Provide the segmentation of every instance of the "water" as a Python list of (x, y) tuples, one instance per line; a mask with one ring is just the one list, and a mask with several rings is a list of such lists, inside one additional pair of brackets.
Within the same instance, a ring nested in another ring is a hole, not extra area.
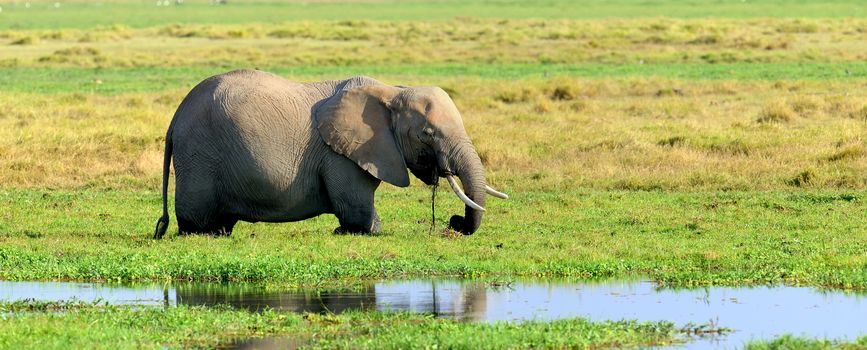
[(118, 305), (131, 305), (154, 306), (163, 305), (167, 302), (174, 303), (175, 299), (172, 291), (159, 286), (151, 285), (145, 285), (133, 287), (90, 283), (64, 282), (16, 282), (0, 281), (0, 301), (11, 301), (29, 299), (44, 301), (55, 301), (76, 300), (91, 302), (99, 300)]
[[(769, 287), (720, 287), (684, 290), (658, 288), (654, 283), (642, 281), (591, 282), (582, 283), (524, 282), (496, 286), (480, 282), (439, 280), (429, 281), (416, 280), (373, 283), (352, 291), (269, 291), (254, 285), (187, 284), (168, 286), (137, 286), (129, 287), (83, 283), (41, 282), (0, 282), (0, 300), (32, 299), (43, 300), (66, 300), (74, 298), (85, 301), (100, 299), (116, 304), (149, 305), (207, 305), (226, 304), (250, 310), (259, 310), (266, 307), (289, 312), (339, 312), (350, 309), (423, 312), (470, 322), (545, 320), (580, 317), (598, 321), (628, 319), (647, 321), (669, 320), (679, 326), (712, 322), (719, 326), (734, 329), (733, 333), (720, 337), (698, 339), (684, 346), (688, 348), (739, 348), (749, 339), (770, 339), (787, 333), (816, 338), (851, 340), (867, 334), (867, 296), (837, 291), (823, 291), (811, 288), (779, 286)], [(260, 347), (269, 340), (250, 340)]]

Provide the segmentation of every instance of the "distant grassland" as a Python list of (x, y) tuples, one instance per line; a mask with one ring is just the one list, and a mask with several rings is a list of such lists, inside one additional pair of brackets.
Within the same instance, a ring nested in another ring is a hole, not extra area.
[(867, 60), (867, 19), (753, 19), (747, 20), (717, 19), (705, 20), (660, 18), (629, 20), (491, 20), (471, 19), (440, 21), (304, 21), (275, 24), (214, 25), (176, 24), (136, 29), (121, 25), (84, 29), (9, 30), (0, 32), (0, 67), (79, 67), (108, 68), (206, 66), (212, 67), (255, 66), (279, 67), (288, 66), (373, 66), (451, 64), (598, 64), (830, 63), (861, 62)]
[[(658, 64), (654, 65), (628, 64), (621, 65), (603, 64), (508, 64), (500, 65), (478, 64), (447, 64), (368, 66), (248, 66), (212, 67), (208, 66), (186, 67), (85, 68), (74, 67), (62, 68), (0, 68), (0, 91), (42, 93), (78, 93), (108, 95), (128, 93), (156, 92), (179, 89), (190, 89), (206, 77), (238, 68), (259, 69), (299, 81), (327, 80), (363, 75), (394, 82), (416, 81), (420, 84), (441, 85), (457, 79), (480, 79), (491, 80), (560, 78), (573, 79), (577, 81), (606, 80), (622, 81), (626, 80), (695, 81), (719, 80), (732, 84), (749, 83), (737, 81), (767, 81), (784, 84), (791, 81), (815, 85), (816, 81), (847, 83), (859, 86), (860, 79), (867, 79), (867, 63), (862, 62), (830, 63), (731, 64)], [(493, 86), (501, 82), (489, 81)]]
[(0, 29), (61, 28), (88, 28), (101, 25), (123, 24), (133, 27), (144, 27), (178, 23), (200, 23), (213, 24), (262, 22), (267, 23), (304, 20), (346, 20), (350, 19), (424, 21), (451, 19), (455, 17), (556, 19), (561, 18), (626, 18), (669, 17), (694, 18), (722, 17), (731, 18), (777, 17), (865, 17), (867, 10), (860, 0), (844, 0), (816, 2), (799, 0), (731, 1), (617, 0), (613, 1), (599, 0), (580, 1), (560, 0), (526, 1), (496, 0), (470, 0), (407, 1), (387, 0), (330, 1), (229, 1), (229, 5), (213, 6), (206, 0), (187, 0), (183, 6), (156, 6), (154, 1), (60, 1), (61, 6), (55, 7), (54, 2), (32, 1), (29, 8), (21, 1), (6, 3), (0, 16)]

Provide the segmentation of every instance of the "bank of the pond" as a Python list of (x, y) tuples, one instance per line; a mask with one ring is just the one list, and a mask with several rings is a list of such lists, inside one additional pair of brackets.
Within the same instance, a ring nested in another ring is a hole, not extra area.
[[(27, 303), (0, 303), (0, 313), (4, 319), (0, 324), (0, 348), (33, 349), (103, 348), (120, 349), (143, 349), (209, 347), (230, 343), (239, 338), (274, 335), (289, 336), (312, 348), (416, 348), (436, 345), (443, 348), (483, 348), (494, 349), (518, 346), (528, 348), (597, 348), (661, 346), (677, 342), (679, 333), (670, 322), (645, 323), (622, 321), (596, 323), (581, 319), (547, 322), (478, 324), (433, 318), (427, 315), (406, 313), (352, 312), (336, 315), (279, 313), (271, 311), (257, 313), (244, 310), (200, 307), (146, 308), (141, 309), (113, 306), (95, 306), (91, 304), (65, 305), (51, 305)], [(33, 309), (45, 310), (52, 307), (63, 308), (65, 313), (29, 311)]]

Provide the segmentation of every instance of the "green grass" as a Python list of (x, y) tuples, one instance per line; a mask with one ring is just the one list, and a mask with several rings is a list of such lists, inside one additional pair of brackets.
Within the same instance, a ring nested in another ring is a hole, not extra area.
[(813, 350), (828, 350), (832, 349), (847, 350), (860, 350), (867, 349), (867, 336), (863, 336), (857, 339), (853, 339), (849, 341), (811, 339), (789, 335), (785, 335), (776, 339), (759, 341), (751, 341), (743, 347), (748, 350), (785, 350), (790, 349)]
[[(285, 347), (293, 344), (315, 349), (358, 348), (394, 349), (419, 347), (438, 348), (508, 349), (515, 348), (556, 349), (566, 348), (575, 349), (637, 348), (672, 345), (684, 342), (683, 332), (670, 322), (652, 322), (618, 321), (592, 322), (582, 319), (570, 319), (546, 322), (474, 324), (410, 313), (348, 312), (338, 315), (280, 313), (269, 310), (257, 313), (220, 307), (211, 308), (183, 306), (165, 308), (143, 307), (136, 308), (76, 302), (48, 302), (21, 301), (0, 303), (0, 348), (33, 349), (103, 348), (122, 349), (211, 348), (247, 339), (265, 338), (286, 339)], [(808, 339), (785, 335), (775, 339), (752, 341), (744, 346), (748, 349), (864, 349), (867, 344), (867, 336), (849, 342)]]
[(512, 200), (491, 202), (481, 230), (473, 236), (459, 237), (443, 236), (443, 226), (449, 215), (459, 212), (462, 204), (446, 193), (440, 195), (437, 230), (429, 235), (429, 193), (420, 187), (405, 190), (386, 188), (377, 197), (385, 233), (371, 236), (332, 235), (337, 220), (329, 215), (298, 223), (274, 224), (240, 224), (231, 238), (177, 237), (171, 231), (168, 239), (153, 242), (150, 238), (160, 208), (156, 192), (78, 190), (74, 192), (23, 190), (4, 190), (1, 195), (0, 279), (21, 280), (59, 279), (129, 281), (154, 280), (261, 281), (292, 285), (338, 284), (347, 281), (414, 276), (536, 276), (577, 278), (646, 276), (666, 284), (681, 286), (724, 284), (784, 283), (867, 290), (865, 199), (867, 191), (689, 193), (563, 190), (556, 192), (513, 192)]
[[(693, 80), (786, 80), (809, 81), (833, 80), (854, 81), (867, 78), (867, 63), (829, 64), (740, 64), (652, 64), (638, 65), (576, 64), (572, 65), (556, 64), (549, 65), (529, 64), (490, 65), (468, 64), (400, 65), (378, 66), (327, 66), (261, 67), (257, 68), (299, 80), (308, 81), (359, 75), (373, 76), (384, 80), (429, 79), (438, 80), (451, 77), (477, 77), (487, 79), (512, 79), (552, 77), (556, 76), (599, 79), (648, 78), (663, 78)], [(107, 94), (162, 91), (173, 89), (189, 89), (206, 77), (224, 72), (231, 68), (221, 67), (153, 67), (142, 68), (0, 68), (0, 91), (34, 92), (39, 93), (64, 93), (73, 92)], [(241, 65), (231, 69), (245, 67)]]
[(216, 24), (262, 22), (280, 22), (300, 20), (395, 20), (404, 21), (427, 20), (445, 20), (457, 17), (500, 18), (541, 18), (548, 19), (571, 18), (583, 19), (602, 18), (631, 18), (664, 17), (697, 18), (814, 17), (865, 17), (867, 10), (860, 1), (827, 1), (820, 3), (808, 1), (788, 1), (778, 0), (757, 2), (727, 1), (680, 1), (666, 0), (644, 1), (631, 0), (605, 1), (599, 0), (576, 2), (565, 0), (527, 1), (469, 1), (443, 0), (430, 2), (418, 1), (390, 1), (293, 1), (288, 4), (268, 1), (231, 1), (227, 6), (210, 6), (207, 1), (188, 1), (182, 6), (157, 7), (153, 1), (132, 2), (118, 1), (101, 2), (97, 4), (79, 1), (63, 1), (58, 9), (50, 2), (34, 2), (30, 8), (25, 8), (24, 3), (6, 4), (0, 14), (0, 29), (61, 28), (87, 28), (120, 24), (132, 27), (142, 27), (178, 23)]
[(592, 349), (667, 345), (680, 342), (678, 330), (669, 322), (642, 323), (627, 321), (593, 322), (581, 319), (575, 319), (545, 322), (474, 324), (407, 313), (350, 312), (339, 315), (296, 314), (267, 311), (259, 313), (221, 308), (188, 307), (152, 308), (133, 308), (70, 303), (52, 304), (19, 302), (0, 304), (0, 348), (35, 349), (99, 348), (114, 349), (211, 348), (245, 338), (271, 336), (287, 337), (306, 347), (326, 349), (341, 348), (379, 348), (394, 349), (419, 347), (501, 349), (518, 347), (529, 348), (565, 348)]

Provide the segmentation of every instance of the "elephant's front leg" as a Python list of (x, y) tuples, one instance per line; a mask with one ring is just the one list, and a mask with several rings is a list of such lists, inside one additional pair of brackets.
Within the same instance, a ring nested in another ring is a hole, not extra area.
[(348, 211), (343, 215), (337, 214), (340, 224), (333, 232), (337, 234), (368, 233), (377, 233), (381, 232), (381, 222), (374, 208), (372, 214), (368, 211), (358, 211), (353, 213)]
[(370, 175), (346, 158), (345, 160), (332, 165), (324, 176), (333, 211), (339, 222), (340, 226), (335, 229), (334, 233), (379, 233), (381, 229), (381, 222), (374, 205), (375, 192), (381, 181)]

